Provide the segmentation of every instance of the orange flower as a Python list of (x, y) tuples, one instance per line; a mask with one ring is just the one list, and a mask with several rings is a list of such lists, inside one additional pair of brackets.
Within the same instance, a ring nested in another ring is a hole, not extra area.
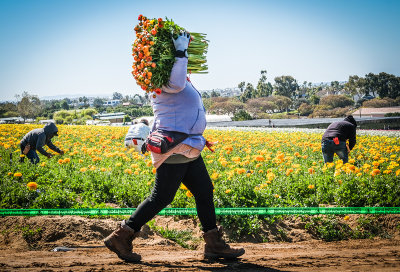
[(375, 176), (379, 174), (381, 171), (378, 169), (373, 169), (371, 173), (371, 176)]
[(187, 191), (186, 194), (187, 198), (188, 196), (189, 198), (193, 196), (193, 194), (189, 191)]
[(308, 184), (308, 189), (314, 189), (316, 187), (314, 185), (310, 184), (309, 186)]
[(22, 173), (18, 172), (17, 171), (14, 175), (14, 177), (21, 177), (22, 175)]
[(27, 188), (30, 190), (36, 190), (38, 186), (36, 182), (30, 182), (28, 183), (27, 184)]

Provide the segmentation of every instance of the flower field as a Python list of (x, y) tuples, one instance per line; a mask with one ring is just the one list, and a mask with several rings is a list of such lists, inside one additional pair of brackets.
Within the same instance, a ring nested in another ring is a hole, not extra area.
[[(344, 164), (335, 157), (335, 163), (323, 164), (320, 145), (321, 133), (307, 133), (300, 130), (287, 132), (277, 130), (268, 132), (262, 131), (214, 130), (206, 130), (205, 136), (208, 140), (218, 142), (213, 153), (205, 149), (202, 154), (214, 184), (216, 207), (315, 206), (321, 205), (352, 206), (400, 206), (400, 149), (399, 138), (395, 137), (358, 135), (356, 147), (350, 154), (350, 163)], [(40, 155), (41, 161), (36, 165), (32, 165), (26, 158), (24, 163), (19, 162), (20, 153), (19, 142), (25, 133), (39, 126), (31, 125), (0, 125), (1, 182), (0, 187), (0, 208), (63, 208), (106, 207), (112, 203), (120, 207), (136, 207), (150, 193), (153, 183), (155, 170), (148, 155), (142, 156), (123, 147), (123, 140), (128, 127), (59, 126), (59, 137), (53, 138), (53, 143), (65, 151), (64, 156), (56, 155), (50, 159)], [(189, 191), (182, 185), (170, 207), (195, 207), (194, 199)]]

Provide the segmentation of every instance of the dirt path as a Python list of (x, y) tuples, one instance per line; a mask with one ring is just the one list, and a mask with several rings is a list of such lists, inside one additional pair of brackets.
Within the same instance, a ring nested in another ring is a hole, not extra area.
[(37, 251), (21, 251), (13, 249), (0, 249), (0, 271), (75, 271), (79, 272), (112, 271), (400, 271), (400, 240), (357, 240), (355, 241), (335, 242), (328, 243), (315, 241), (311, 242), (288, 243), (236, 244), (246, 248), (246, 253), (241, 259), (234, 261), (209, 262), (202, 259), (200, 250), (187, 250), (175, 245), (153, 245), (137, 246), (135, 250), (143, 256), (143, 262), (136, 264), (128, 264), (121, 261), (104, 247), (94, 248), (80, 248), (67, 252)]
[[(47, 272), (51, 271), (80, 272), (115, 271), (226, 271), (357, 271), (400, 271), (400, 235), (393, 235), (391, 239), (378, 239), (350, 240), (338, 242), (324, 242), (310, 238), (311, 236), (302, 235), (304, 241), (288, 242), (256, 243), (240, 243), (231, 245), (244, 247), (247, 252), (242, 258), (235, 261), (221, 261), (213, 262), (202, 260), (202, 245), (196, 250), (188, 250), (171, 241), (164, 238), (145, 228), (141, 237), (134, 240), (133, 245), (136, 252), (142, 255), (142, 262), (135, 264), (128, 264), (118, 259), (116, 255), (103, 246), (102, 239), (111, 232), (119, 221), (108, 219), (103, 220), (69, 216), (59, 217), (0, 217), (0, 270), (9, 272), (20, 271)], [(180, 230), (190, 229), (194, 230), (193, 236), (198, 237), (202, 234), (197, 226), (197, 222), (190, 220), (175, 220), (171, 217), (157, 217), (156, 223), (161, 225)], [(74, 249), (66, 252), (51, 250), (62, 245)], [(398, 221), (396, 216), (396, 222), (394, 226), (398, 226)]]

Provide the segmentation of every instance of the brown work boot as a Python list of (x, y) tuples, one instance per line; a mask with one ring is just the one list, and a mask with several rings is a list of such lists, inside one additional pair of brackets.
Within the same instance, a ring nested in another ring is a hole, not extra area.
[(212, 259), (221, 258), (231, 259), (236, 258), (244, 254), (245, 250), (242, 248), (231, 248), (223, 239), (223, 231), (221, 226), (218, 226), (217, 228), (210, 230), (203, 234), (203, 237), (206, 243), (204, 250), (204, 257)]
[(118, 255), (119, 258), (127, 262), (138, 262), (141, 260), (141, 256), (137, 254), (132, 252), (133, 247), (132, 244), (133, 239), (138, 236), (139, 232), (136, 232), (126, 224), (124, 219), (120, 224), (117, 229), (104, 239), (104, 243), (106, 247)]

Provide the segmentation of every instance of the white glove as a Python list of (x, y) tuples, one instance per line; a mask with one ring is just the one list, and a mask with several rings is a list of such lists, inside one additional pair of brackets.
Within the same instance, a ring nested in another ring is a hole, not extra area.
[(190, 35), (189, 33), (185, 31), (186, 32), (181, 32), (177, 38), (177, 39), (172, 38), (176, 51), (175, 56), (178, 57), (184, 57), (188, 58), (187, 50), (189, 45), (190, 39)]

